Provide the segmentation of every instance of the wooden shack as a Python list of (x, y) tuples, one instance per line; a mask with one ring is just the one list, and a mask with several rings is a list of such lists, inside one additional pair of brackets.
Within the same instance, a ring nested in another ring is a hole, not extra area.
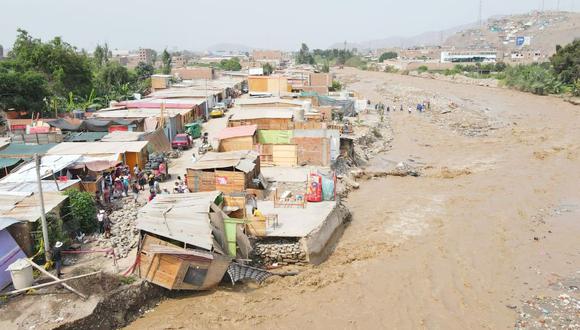
[(235, 151), (219, 153), (211, 152), (204, 155), (196, 162), (187, 169), (187, 177), (188, 187), (190, 191), (195, 192), (212, 191), (217, 190), (226, 193), (241, 192), (248, 188), (260, 189), (263, 186), (260, 169), (260, 162), (258, 153), (246, 150), (244, 151)]
[(257, 130), (283, 130), (294, 129), (293, 120), (294, 116), (293, 111), (284, 109), (245, 109), (236, 113), (235, 113), (229, 118), (228, 125), (230, 127), (234, 127), (250, 125), (257, 125)]
[(237, 151), (246, 150), (253, 150), (255, 145), (257, 144), (257, 125), (246, 125), (248, 126), (229, 127), (225, 128), (219, 133), (217, 137), (219, 141), (219, 146), (218, 151), (221, 152)]
[(159, 195), (139, 211), (136, 226), (140, 230), (139, 263), (138, 273), (140, 277), (155, 284), (171, 290), (205, 290), (216, 286), (222, 279), (232, 259), (222, 251), (227, 251), (227, 242), (224, 231), (223, 219), (220, 214), (212, 213), (212, 207), (217, 207), (216, 203), (221, 205), (222, 194), (216, 191), (208, 192), (165, 195)]

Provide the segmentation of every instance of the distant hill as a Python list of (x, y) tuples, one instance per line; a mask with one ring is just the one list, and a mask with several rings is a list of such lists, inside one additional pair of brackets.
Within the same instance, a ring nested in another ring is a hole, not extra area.
[[(439, 45), (448, 38), (460, 31), (474, 27), (477, 24), (473, 23), (438, 31), (433, 31), (425, 32), (415, 36), (407, 37), (396, 36), (383, 39), (370, 40), (362, 42), (352, 43), (347, 43), (347, 48), (351, 49), (356, 48), (360, 50), (372, 49), (391, 48), (396, 47), (401, 48), (405, 48), (417, 46), (424, 46)], [(331, 44), (330, 48), (337, 48), (341, 49), (344, 48), (344, 42), (340, 43)]]
[[(562, 45), (571, 42), (576, 38), (580, 38), (580, 13), (548, 11), (544, 12), (532, 12), (525, 14), (495, 16), (488, 19), (481, 26), (475, 23), (455, 27), (439, 31), (432, 31), (409, 37), (393, 37), (346, 44), (349, 49), (355, 48), (362, 50), (388, 48), (406, 48), (418, 46), (427, 46), (440, 45), (462, 49), (489, 48), (506, 50), (515, 49), (515, 38), (520, 37), (527, 37), (531, 40), (529, 48), (542, 51), (547, 54), (551, 53), (558, 44)], [(344, 42), (331, 44), (330, 48), (344, 48)]]
[(219, 43), (208, 47), (207, 51), (214, 52), (236, 53), (240, 53), (251, 52), (254, 48), (246, 45), (231, 43)]

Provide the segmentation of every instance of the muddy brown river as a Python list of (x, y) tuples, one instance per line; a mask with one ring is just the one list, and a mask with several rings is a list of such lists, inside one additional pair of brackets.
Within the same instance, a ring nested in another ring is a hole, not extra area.
[(224, 288), (183, 298), (168, 299), (130, 325), (129, 329), (225, 328), (256, 329), (372, 329), (381, 328), (404, 329), (502, 329), (513, 328), (522, 302), (536, 295), (559, 295), (551, 286), (557, 282), (580, 275), (580, 108), (555, 97), (543, 97), (502, 89), (469, 86), (405, 76), (346, 69), (337, 73), (353, 89), (374, 101), (399, 94), (404, 99), (427, 97), (453, 100), (460, 107), (449, 117), (451, 122), (461, 119), (461, 111), (477, 110), (477, 116), (487, 116), (494, 126), (482, 136), (470, 136), (453, 129), (443, 116), (434, 117), (426, 114), (400, 112), (388, 114), (393, 136), (392, 149), (375, 159), (369, 166), (380, 168), (383, 163), (405, 161), (420, 164), (423, 169), (422, 177), (390, 177), (363, 182), (360, 189), (351, 193), (346, 201), (353, 214), (353, 219), (331, 256), (325, 263), (307, 270), (295, 277), (272, 278), (265, 285)]

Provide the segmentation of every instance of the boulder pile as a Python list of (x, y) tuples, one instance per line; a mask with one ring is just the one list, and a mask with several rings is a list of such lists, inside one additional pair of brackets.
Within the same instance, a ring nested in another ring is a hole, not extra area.
[(307, 263), (306, 254), (301, 245), (300, 242), (286, 239), (275, 239), (266, 241), (258, 242), (255, 244), (253, 253), (255, 254), (254, 259), (257, 263), (268, 265), (276, 264), (281, 265), (286, 265), (293, 264), (304, 265)]
[(112, 211), (109, 215), (112, 224), (111, 231), (111, 236), (106, 239), (104, 235), (100, 235), (97, 241), (97, 246), (104, 248), (113, 248), (117, 258), (123, 258), (127, 257), (130, 251), (138, 246), (139, 233), (135, 226), (138, 211), (141, 206), (139, 203), (135, 203), (132, 198), (126, 198), (117, 210)]

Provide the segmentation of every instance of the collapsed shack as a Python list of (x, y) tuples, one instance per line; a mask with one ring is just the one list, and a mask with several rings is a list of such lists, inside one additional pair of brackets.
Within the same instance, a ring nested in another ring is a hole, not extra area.
[(220, 283), (233, 258), (239, 257), (247, 260), (251, 244), (237, 223), (228, 223), (226, 215), (221, 210), (223, 196), (220, 191), (167, 195), (159, 195), (139, 212), (136, 226), (139, 230), (141, 239), (138, 255), (139, 260), (138, 275), (148, 281), (171, 290), (205, 290), (213, 287)]
[(260, 161), (258, 153), (246, 150), (244, 151), (237, 151), (218, 153), (211, 152), (204, 155), (196, 162), (187, 169), (187, 182), (189, 190), (193, 192), (198, 192), (219, 190), (225, 193), (241, 192), (247, 189), (259, 189), (263, 187), (265, 180), (261, 174), (260, 167)]

